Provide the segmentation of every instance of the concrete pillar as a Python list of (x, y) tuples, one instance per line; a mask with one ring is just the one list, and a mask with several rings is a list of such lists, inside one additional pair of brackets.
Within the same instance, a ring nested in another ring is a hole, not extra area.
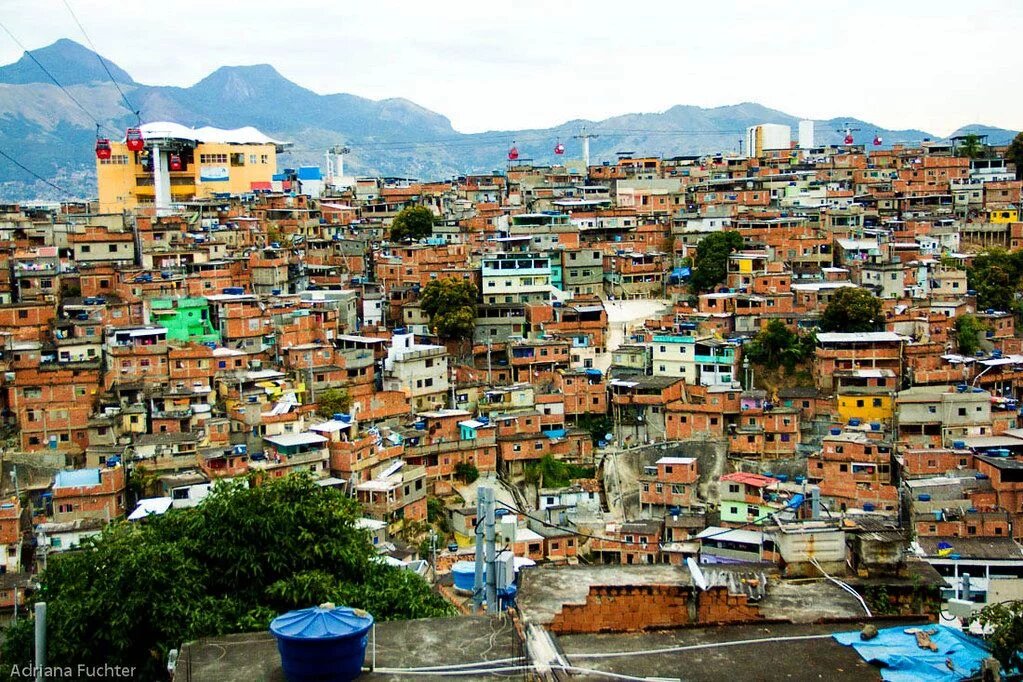
[(171, 196), (169, 179), (166, 166), (167, 160), (166, 156), (161, 152), (158, 144), (152, 144), (151, 149), (152, 163), (154, 183), (154, 199), (155, 213), (157, 216), (169, 214), (170, 210), (170, 206)]

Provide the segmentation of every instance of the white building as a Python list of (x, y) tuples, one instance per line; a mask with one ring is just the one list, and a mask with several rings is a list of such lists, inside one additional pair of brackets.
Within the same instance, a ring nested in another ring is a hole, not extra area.
[(405, 391), (409, 396), (414, 410), (421, 411), (444, 407), (449, 386), (447, 349), (442, 345), (415, 344), (413, 334), (396, 334), (392, 339), (392, 344), (384, 361), (383, 387), (385, 391)]
[(549, 258), (532, 254), (495, 254), (484, 257), (482, 264), (483, 299), (485, 303), (518, 303), (545, 302), (550, 300), (552, 287), (551, 280), (552, 271)]
[(752, 158), (760, 157), (767, 150), (786, 150), (791, 148), (791, 128), (785, 125), (764, 123), (747, 128), (746, 139), (747, 157)]

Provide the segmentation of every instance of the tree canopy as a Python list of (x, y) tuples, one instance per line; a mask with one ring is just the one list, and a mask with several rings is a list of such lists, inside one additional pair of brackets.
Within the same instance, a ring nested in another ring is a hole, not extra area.
[(1023, 132), (1019, 132), (1014, 138), (1009, 145), (1005, 154), (1006, 158), (1014, 163), (1015, 167), (1016, 180), (1023, 179)]
[(772, 369), (783, 364), (790, 369), (797, 363), (812, 355), (814, 351), (814, 339), (812, 334), (801, 336), (791, 330), (780, 320), (774, 319), (769, 322), (751, 341), (744, 346), (744, 354), (753, 362)]
[(725, 281), (727, 277), (727, 266), (729, 254), (741, 248), (743, 243), (741, 235), (736, 230), (724, 230), (719, 232), (715, 232), (705, 237), (698, 243), (690, 283), (693, 290), (700, 292), (707, 292)]
[(985, 147), (982, 143), (979, 135), (970, 133), (964, 136), (963, 140), (957, 147), (956, 152), (958, 156), (964, 157), (972, 159), (980, 157), (985, 152)]
[(992, 656), (1001, 664), (1003, 672), (1023, 671), (1023, 599), (989, 604), (969, 620), (978, 622), (991, 631), (984, 637), (990, 647)]
[(973, 355), (979, 348), (979, 334), (985, 330), (985, 326), (973, 315), (966, 314), (958, 317), (955, 322), (956, 338), (959, 352), (964, 355)]
[(416, 240), (422, 239), (431, 235), (434, 223), (433, 213), (427, 208), (420, 206), (403, 208), (393, 219), (390, 228), (390, 239), (394, 242), (400, 242), (407, 239)]
[(843, 332), (847, 333), (875, 331), (881, 327), (883, 322), (880, 300), (868, 290), (856, 287), (846, 287), (835, 290), (821, 317), (820, 328), (827, 332)]
[[(168, 651), (198, 637), (266, 629), (273, 616), (328, 601), (365, 609), (381, 620), (442, 616), (452, 613), (452, 608), (417, 575), (379, 563), (367, 534), (356, 526), (360, 513), (358, 504), (335, 489), (318, 486), (309, 476), (298, 474), (257, 484), (256, 477), (219, 484), (197, 508), (175, 510), (137, 522), (116, 522), (99, 536), (84, 541), (81, 549), (51, 556), (34, 599), (47, 601), (48, 665), (72, 665), (111, 662), (135, 667), (139, 679), (164, 679)], [(26, 665), (32, 662), (33, 623), (23, 618), (6, 630), (2, 647), (3, 675), (15, 664)]]
[(1016, 306), (1015, 293), (1019, 290), (1023, 271), (1023, 251), (1010, 252), (1002, 248), (990, 248), (976, 255), (967, 270), (969, 289), (976, 291), (977, 304), (980, 309), (991, 308), (1006, 312), (1015, 310)]
[(342, 388), (332, 388), (324, 391), (316, 396), (317, 408), (316, 413), (321, 416), (328, 417), (338, 413), (348, 413), (351, 408), (352, 402), (351, 396), (347, 390)]
[(475, 329), (476, 307), (478, 292), (477, 288), (472, 282), (462, 279), (448, 278), (429, 282), (422, 292), (421, 301), (422, 310), (430, 317), (432, 327), (441, 338), (450, 339), (464, 339), (471, 338)]

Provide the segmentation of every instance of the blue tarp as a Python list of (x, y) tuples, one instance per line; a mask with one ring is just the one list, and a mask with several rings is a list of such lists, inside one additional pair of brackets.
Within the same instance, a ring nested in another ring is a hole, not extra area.
[[(861, 640), (859, 631), (833, 634), (834, 639), (842, 645), (852, 646), (865, 661), (882, 665), (881, 678), (894, 682), (918, 682), (922, 680), (957, 681), (979, 671), (982, 662), (989, 654), (981, 641), (956, 629), (934, 624), (919, 624), (880, 629), (876, 638), (867, 641)], [(918, 647), (915, 635), (905, 633), (906, 629), (919, 628), (927, 631), (938, 630), (929, 637), (938, 647), (937, 652)], [(946, 660), (951, 661), (954, 670), (947, 665)]]

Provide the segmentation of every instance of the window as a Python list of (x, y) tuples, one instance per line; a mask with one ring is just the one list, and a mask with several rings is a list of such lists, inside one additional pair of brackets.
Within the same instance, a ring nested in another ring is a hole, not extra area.
[(108, 252), (111, 253), (116, 253), (118, 249), (118, 248), (117, 244), (109, 244), (108, 247)]
[(200, 163), (205, 164), (222, 164), (227, 163), (227, 154), (200, 154)]
[(739, 493), (740, 491), (740, 485), (738, 484), (729, 484), (728, 489), (730, 493)]
[(966, 416), (968, 410), (964, 407), (960, 407), (959, 409), (958, 407), (958, 415), (961, 416)]

